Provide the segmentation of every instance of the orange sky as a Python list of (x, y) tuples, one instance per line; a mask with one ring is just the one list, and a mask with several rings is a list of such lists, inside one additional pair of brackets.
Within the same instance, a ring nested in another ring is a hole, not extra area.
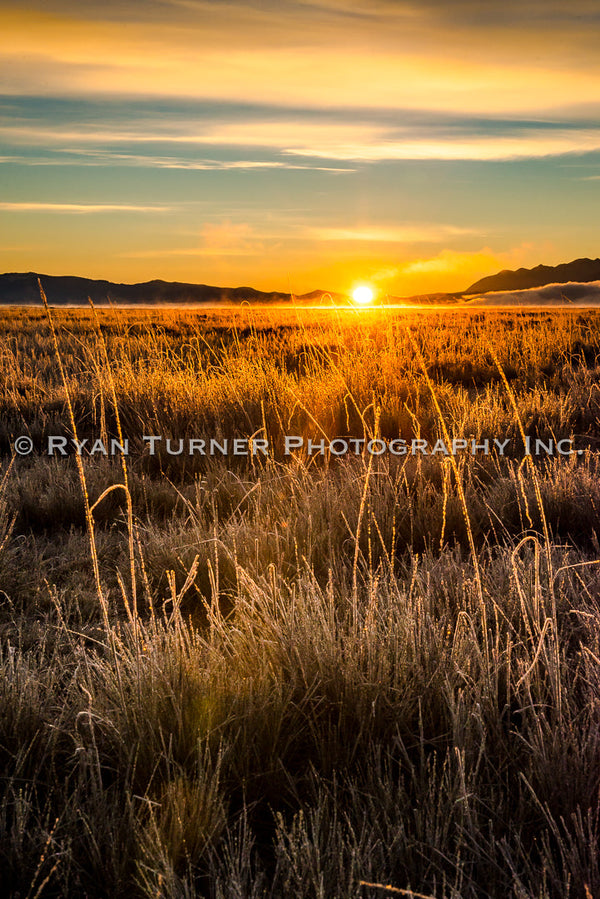
[(500, 268), (552, 264), (583, 255), (598, 256), (594, 227), (600, 186), (600, 129), (598, 125), (600, 12), (595, 2), (506, 2), (502, 7), (466, 0), (414, 4), (385, 0), (348, 4), (340, 2), (235, 3), (204, 0), (150, 0), (146, 3), (0, 2), (2, 96), (0, 100), (0, 270), (86, 275), (126, 281), (161, 278), (302, 292), (316, 288), (347, 291), (357, 281), (370, 281), (380, 292), (398, 295), (460, 289)]

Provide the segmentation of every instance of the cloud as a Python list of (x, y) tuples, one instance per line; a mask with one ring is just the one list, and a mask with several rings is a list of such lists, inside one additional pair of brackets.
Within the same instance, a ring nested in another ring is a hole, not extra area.
[(157, 248), (150, 250), (144, 250), (119, 253), (119, 258), (128, 259), (156, 259), (160, 258), (211, 257), (255, 257), (261, 250), (257, 248), (248, 248), (234, 247), (223, 249), (200, 247), (169, 247), (165, 248)]
[[(84, 102), (74, 98), (53, 99), (33, 98), (6, 98), (0, 105), (0, 136), (5, 146), (14, 148), (13, 161), (26, 165), (70, 165), (116, 165), (197, 171), (321, 171), (327, 174), (344, 174), (371, 163), (411, 160), (471, 161), (498, 161), (572, 155), (600, 151), (599, 107), (579, 104), (552, 115), (531, 117), (458, 114), (422, 109), (362, 108), (330, 110), (233, 103), (219, 104), (179, 100), (169, 103), (164, 100), (97, 99)], [(5, 150), (4, 161), (11, 161)]]
[[(139, 154), (124, 154), (95, 151), (88, 151), (89, 164), (101, 165), (130, 164), (135, 166), (198, 171), (221, 171), (275, 169), (307, 171), (317, 171), (338, 174), (352, 173), (354, 169), (347, 167), (339, 167), (309, 164), (300, 164), (289, 161), (267, 160), (247, 160), (189, 159)], [(63, 151), (77, 156), (82, 151), (72, 150)], [(73, 164), (73, 159), (69, 163), (63, 160), (63, 164)], [(54, 165), (61, 161), (53, 160)]]
[[(477, 117), (399, 110), (395, 114), (390, 110), (337, 110), (330, 118), (317, 110), (286, 110), (278, 107), (201, 109), (181, 103), (170, 115), (159, 105), (146, 104), (138, 119), (124, 115), (130, 105), (117, 102), (87, 108), (88, 120), (76, 121), (79, 104), (66, 102), (48, 112), (38, 100), (36, 107), (22, 102), (0, 116), (0, 136), (6, 146), (14, 146), (19, 163), (33, 165), (59, 165), (61, 158), (84, 165), (125, 165), (205, 171), (262, 170), (310, 170), (339, 174), (354, 170), (356, 164), (410, 160), (477, 161), (497, 161), (590, 153), (600, 151), (600, 125), (587, 109), (585, 118), (550, 116), (545, 119)], [(35, 147), (44, 147), (45, 155), (34, 154)]]
[(170, 206), (135, 204), (116, 204), (68, 203), (34, 202), (0, 202), (0, 211), (15, 212), (39, 212), (62, 213), (93, 213), (116, 212), (150, 213), (170, 211), (174, 208)]
[(402, 275), (449, 273), (462, 272), (466, 270), (492, 269), (500, 267), (501, 263), (499, 257), (488, 248), (475, 252), (462, 252), (445, 249), (432, 258), (414, 260), (399, 267), (397, 272)]
[(26, 165), (50, 165), (59, 166), (64, 165), (113, 166), (121, 164), (142, 167), (196, 171), (222, 171), (275, 169), (299, 171), (316, 171), (337, 174), (351, 173), (356, 170), (348, 166), (340, 167), (310, 164), (300, 164), (289, 161), (265, 160), (246, 160), (188, 159), (137, 153), (113, 153), (109, 151), (86, 151), (79, 149), (60, 148), (59, 152), (66, 154), (63, 158), (39, 158), (23, 156), (7, 157), (0, 157), (0, 162), (17, 161)]
[(505, 136), (497, 134), (477, 134), (470, 136), (446, 135), (431, 139), (425, 135), (422, 139), (390, 140), (383, 139), (366, 142), (337, 143), (333, 140), (314, 145), (307, 144), (294, 146), (288, 149), (282, 148), (282, 152), (292, 155), (341, 161), (370, 162), (409, 160), (480, 161), (500, 161), (588, 153), (600, 150), (600, 129), (569, 130), (549, 132), (545, 129), (532, 129), (517, 136)]
[(314, 240), (327, 241), (348, 241), (390, 243), (403, 243), (436, 242), (441, 239), (469, 235), (479, 233), (474, 229), (435, 223), (416, 223), (397, 226), (370, 226), (350, 228), (333, 228), (329, 227), (309, 229), (307, 236)]
[(236, 255), (241, 251), (246, 252), (250, 251), (255, 252), (261, 249), (262, 245), (254, 239), (253, 231), (250, 225), (244, 222), (236, 223), (225, 221), (220, 223), (211, 223), (203, 226), (200, 233), (203, 251), (209, 254), (218, 255)]
[(208, 223), (202, 226), (199, 233), (199, 241), (197, 245), (180, 247), (167, 247), (122, 253), (120, 258), (197, 257), (236, 257), (253, 256), (258, 257), (265, 252), (264, 235), (259, 235), (253, 227), (247, 222), (232, 222), (228, 220), (222, 222)]
[(155, 144), (162, 143), (190, 145), (211, 145), (257, 147), (270, 147), (286, 150), (294, 140), (304, 140), (311, 144), (332, 143), (339, 146), (359, 138), (366, 142), (385, 132), (381, 127), (370, 123), (357, 124), (351, 121), (333, 123), (326, 121), (296, 119), (279, 115), (276, 120), (258, 120), (232, 116), (228, 122), (204, 120), (200, 126), (193, 119), (186, 121), (166, 120), (158, 113), (155, 122), (149, 123), (143, 120), (136, 127), (129, 123), (123, 128), (118, 122), (91, 122), (79, 128), (47, 126), (41, 122), (27, 123), (4, 121), (0, 126), (0, 135), (15, 145), (61, 145), (66, 148), (79, 144), (113, 145), (126, 144)]
[(377, 283), (382, 282), (391, 282), (399, 275), (400, 271), (399, 267), (395, 266), (388, 266), (376, 271), (370, 276), (370, 280)]
[(508, 12), (491, 11), (498, 5), (474, 3), (416, 5), (383, 3), (344, 10), (338, 5), (223, 3), (191, 4), (178, 16), (165, 4), (150, 4), (156, 15), (145, 15), (146, 4), (126, 4), (126, 22), (113, 20), (116, 5), (87, 4), (85, 13), (74, 4), (52, 4), (52, 11), (4, 5), (0, 70), (6, 93), (17, 95), (43, 91), (46, 95), (191, 97), (214, 102), (261, 102), (324, 108), (402, 108), (491, 113), (533, 113), (574, 102), (596, 102), (599, 93), (600, 69), (597, 48), (600, 26), (591, 6), (577, 4), (583, 19), (571, 7), (560, 16), (557, 2), (544, 17), (540, 5), (526, 4), (531, 13), (524, 16), (513, 2)]

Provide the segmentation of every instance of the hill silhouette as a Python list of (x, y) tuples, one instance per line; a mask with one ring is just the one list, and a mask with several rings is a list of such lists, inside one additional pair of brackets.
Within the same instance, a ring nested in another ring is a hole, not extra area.
[[(74, 276), (54, 276), (30, 272), (0, 274), (0, 305), (37, 305), (41, 302), (38, 281), (39, 277), (50, 305), (87, 305), (89, 296), (96, 305), (169, 305), (224, 305), (248, 302), (252, 304), (302, 304), (322, 306), (351, 303), (350, 297), (335, 291), (315, 290), (299, 295), (277, 291), (267, 292), (246, 286), (232, 288), (190, 283), (155, 280), (132, 284), (117, 283), (106, 280), (97, 280)], [(453, 304), (461, 301), (463, 294), (459, 292), (422, 294), (408, 297), (386, 296), (377, 298), (378, 305), (394, 304), (419, 305)]]
[(600, 280), (600, 259), (581, 258), (571, 262), (552, 266), (539, 265), (531, 269), (521, 268), (517, 270), (504, 270), (494, 275), (488, 276), (476, 282), (466, 290), (464, 294), (484, 293), (495, 291), (510, 291), (541, 287), (549, 284), (574, 282), (583, 283)]
[[(89, 296), (96, 305), (119, 304), (238, 304), (245, 302), (265, 304), (290, 303), (290, 294), (276, 291), (266, 292), (245, 286), (232, 288), (189, 283), (154, 280), (142, 283), (124, 284), (72, 276), (52, 276), (30, 272), (26, 273), (8, 273), (0, 275), (0, 304), (25, 305), (38, 305), (40, 301), (38, 278), (40, 279), (49, 303), (53, 305), (87, 305)], [(293, 297), (298, 301), (311, 302), (327, 292), (313, 291), (309, 294)], [(330, 294), (335, 298), (339, 298), (340, 294)]]

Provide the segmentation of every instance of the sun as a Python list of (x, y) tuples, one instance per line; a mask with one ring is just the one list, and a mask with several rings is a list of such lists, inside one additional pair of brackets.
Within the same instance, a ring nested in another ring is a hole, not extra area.
[(367, 286), (359, 286), (354, 290), (352, 295), (354, 302), (360, 305), (367, 305), (372, 303), (374, 297), (373, 290)]

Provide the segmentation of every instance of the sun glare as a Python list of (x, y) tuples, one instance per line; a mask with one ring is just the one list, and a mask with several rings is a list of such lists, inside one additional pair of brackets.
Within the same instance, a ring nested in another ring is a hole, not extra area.
[(357, 304), (364, 305), (370, 304), (373, 300), (373, 291), (367, 286), (360, 286), (355, 289), (353, 293), (353, 299)]

